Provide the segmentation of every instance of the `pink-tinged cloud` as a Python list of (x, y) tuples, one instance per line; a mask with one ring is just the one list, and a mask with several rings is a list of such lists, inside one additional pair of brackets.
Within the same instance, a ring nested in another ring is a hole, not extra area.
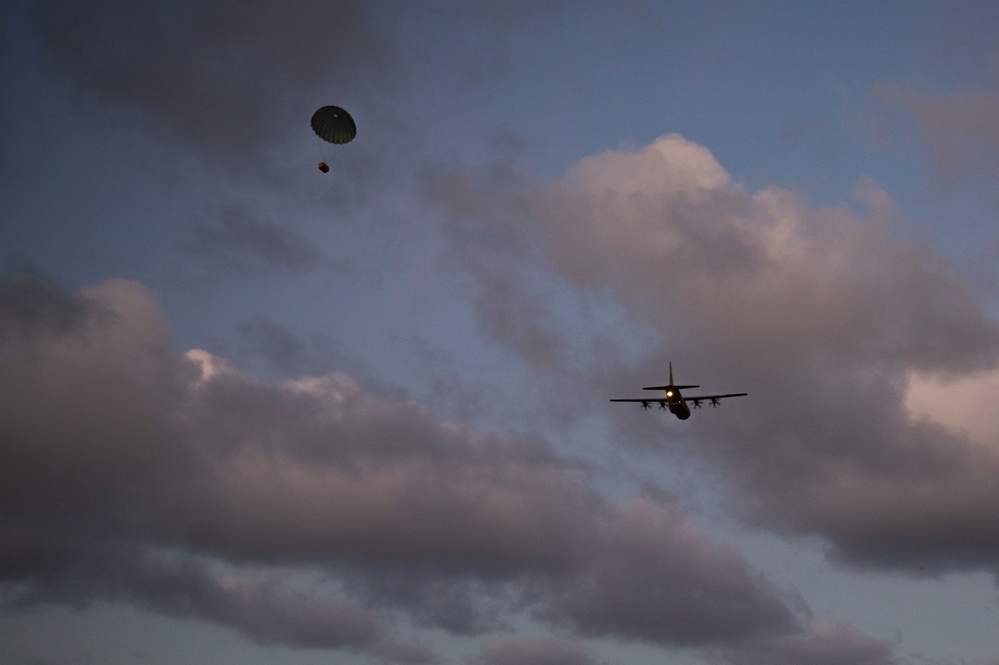
[[(0, 286), (0, 459), (5, 481), (0, 492), (0, 577), (17, 590), (10, 602), (120, 600), (229, 626), (257, 642), (327, 647), (384, 645), (383, 612), (403, 612), (417, 625), (479, 635), (497, 627), (507, 612), (530, 608), (538, 619), (583, 635), (687, 645), (732, 644), (766, 635), (800, 633), (798, 601), (755, 572), (734, 552), (702, 535), (674, 509), (644, 499), (612, 503), (586, 483), (588, 468), (563, 458), (542, 440), (478, 434), (462, 424), (440, 420), (425, 406), (402, 398), (376, 398), (340, 372), (271, 384), (251, 377), (223, 358), (202, 351), (176, 352), (154, 295), (136, 283), (115, 280), (68, 294), (31, 271), (8, 277)], [(298, 591), (285, 577), (299, 568), (328, 570), (343, 591), (333, 595)]]
[(847, 359), (868, 357), (917, 365), (946, 363), (967, 368), (991, 360), (999, 341), (999, 332), (983, 313), (978, 296), (926, 248), (894, 242), (890, 232), (895, 212), (890, 198), (871, 184), (859, 188), (858, 195), (868, 210), (860, 216), (847, 207), (816, 209), (792, 192), (772, 187), (753, 194), (734, 181), (704, 148), (671, 134), (636, 152), (608, 152), (583, 159), (559, 185), (539, 197), (553, 265), (558, 272), (583, 288), (609, 290), (637, 319), (660, 327), (666, 334), (686, 326), (720, 350), (772, 364), (799, 365), (819, 354)]
[[(999, 365), (999, 329), (974, 281), (927, 246), (893, 234), (899, 215), (890, 196), (869, 181), (857, 185), (857, 200), (837, 207), (815, 207), (797, 193), (773, 186), (753, 193), (734, 180), (706, 149), (674, 133), (634, 150), (610, 151), (584, 158), (563, 178), (552, 183), (500, 182), (448, 175), (431, 192), (452, 217), (456, 240), (473, 237), (472, 228), (490, 243), (455, 243), (479, 265), (508, 266), (509, 292), (531, 293), (543, 275), (596, 304), (599, 316), (583, 310), (575, 320), (616, 320), (613, 336), (564, 325), (562, 339), (581, 349), (551, 372), (571, 375), (594, 395), (619, 396), (616, 391), (663, 381), (667, 362), (672, 361), (693, 381), (751, 395), (734, 405), (689, 421), (690, 441), (663, 446), (661, 430), (619, 404), (607, 407), (623, 443), (700, 456), (724, 475), (733, 511), (752, 523), (778, 531), (824, 536), (837, 558), (857, 564), (909, 568), (915, 560), (945, 568), (993, 569), (999, 550), (999, 491), (987, 479), (999, 473), (999, 452), (909, 410), (907, 392), (911, 376), (974, 377)], [(498, 326), (488, 316), (479, 318), (488, 333), (528, 360), (543, 345), (503, 331), (557, 329), (558, 314), (535, 317), (524, 308), (523, 320)], [(490, 281), (478, 267), (470, 270), (488, 298)], [(646, 339), (637, 355), (627, 342)], [(946, 412), (949, 400), (939, 397), (934, 407)], [(504, 215), (503, 196), (515, 212)]]

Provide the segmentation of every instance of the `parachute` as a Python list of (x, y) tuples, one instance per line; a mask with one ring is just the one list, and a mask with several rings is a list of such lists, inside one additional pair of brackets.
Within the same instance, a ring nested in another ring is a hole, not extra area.
[[(340, 145), (350, 142), (356, 135), (356, 126), (350, 114), (342, 108), (330, 105), (322, 107), (315, 111), (311, 119), (311, 125), (317, 136), (329, 143)], [(325, 173), (330, 169), (325, 162), (320, 162), (318, 168)]]

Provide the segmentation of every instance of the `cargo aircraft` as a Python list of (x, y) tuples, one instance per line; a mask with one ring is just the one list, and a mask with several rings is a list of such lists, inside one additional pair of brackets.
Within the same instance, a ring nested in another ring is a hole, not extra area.
[(702, 402), (707, 401), (714, 407), (718, 406), (720, 399), (743, 396), (749, 393), (734, 393), (714, 395), (701, 395), (689, 397), (682, 396), (681, 389), (691, 389), (700, 387), (696, 385), (674, 385), (671, 362), (669, 368), (669, 384), (665, 386), (644, 387), (643, 390), (662, 390), (666, 392), (663, 397), (625, 399), (611, 399), (612, 402), (635, 402), (640, 403), (643, 409), (648, 409), (652, 403), (658, 403), (660, 410), (668, 410), (679, 419), (684, 420), (689, 419), (691, 412), (688, 403), (693, 404), (695, 409), (701, 407)]

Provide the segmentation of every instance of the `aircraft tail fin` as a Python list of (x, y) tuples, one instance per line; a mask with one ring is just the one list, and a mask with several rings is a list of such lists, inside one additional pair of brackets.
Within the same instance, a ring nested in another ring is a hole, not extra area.
[(658, 390), (681, 389), (699, 388), (699, 385), (674, 385), (671, 361), (669, 367), (669, 384), (664, 386), (656, 386), (644, 387), (643, 390)]

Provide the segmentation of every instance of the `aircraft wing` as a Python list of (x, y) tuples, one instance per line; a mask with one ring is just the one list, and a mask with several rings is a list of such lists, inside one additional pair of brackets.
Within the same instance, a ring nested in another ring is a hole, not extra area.
[(720, 399), (734, 397), (745, 396), (749, 393), (731, 393), (729, 394), (711, 395), (689, 396), (684, 396), (684, 401), (689, 402), (694, 402), (696, 406), (700, 401), (709, 401), (713, 403)]
[(656, 398), (619, 398), (609, 399), (613, 402), (625, 402), (640, 403), (643, 409), (650, 409), (652, 404), (658, 404), (660, 409), (667, 409), (668, 400), (664, 397), (660, 397)]
[(657, 402), (666, 401), (664, 397), (653, 397), (649, 398), (613, 398), (609, 401), (616, 402), (632, 402), (653, 403)]

